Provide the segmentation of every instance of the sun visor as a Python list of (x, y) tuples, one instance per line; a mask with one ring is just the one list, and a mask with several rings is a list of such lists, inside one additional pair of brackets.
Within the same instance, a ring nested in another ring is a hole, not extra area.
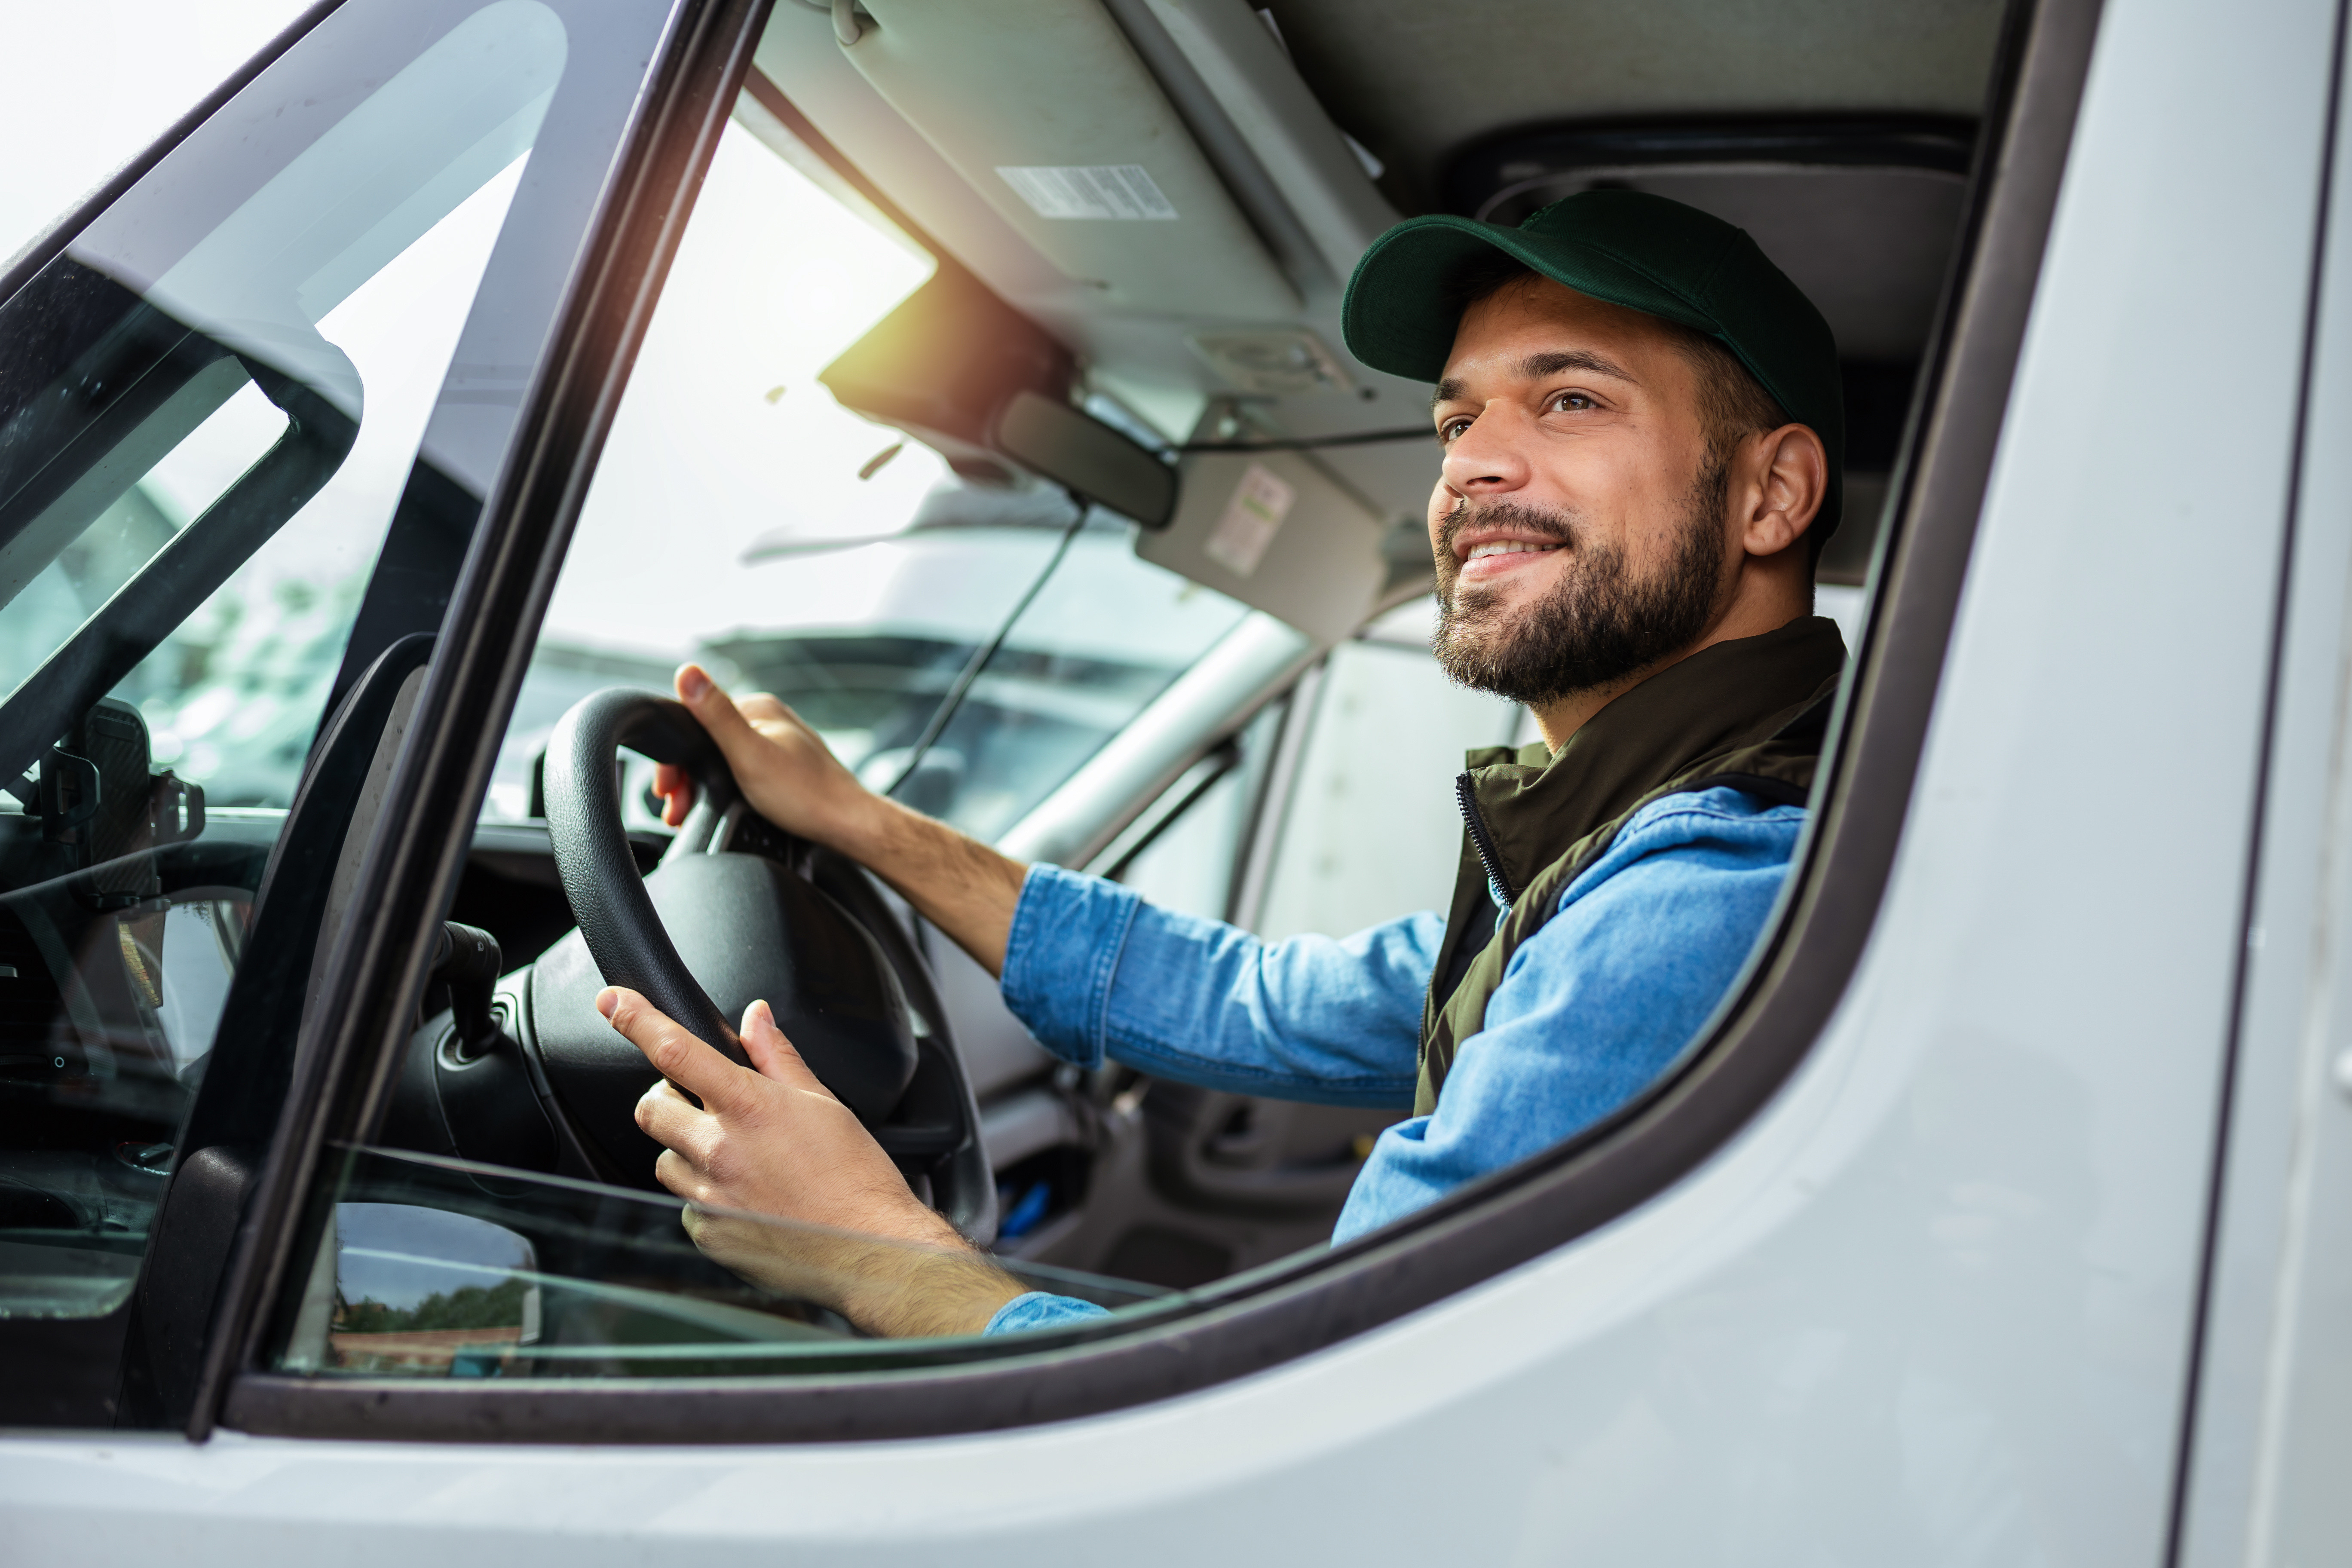
[(1002, 413), (1022, 393), (1066, 403), (1075, 371), (1069, 352), (1029, 319), (1014, 310), (963, 268), (942, 258), (938, 272), (880, 322), (820, 372), (818, 379), (842, 405), (866, 417), (904, 430), (932, 445), (963, 478), (979, 483), (1003, 482), (1008, 478), (993, 447)]
[(1328, 643), (1349, 637), (1372, 612), (1388, 574), (1381, 520), (1303, 455), (1281, 452), (1195, 453), (1184, 460), (1174, 516), (1164, 531), (1138, 533), (1137, 555), (1265, 612)]
[(866, 79), (1013, 227), (1070, 278), (1102, 289), (1108, 303), (1215, 320), (1260, 321), (1295, 316), (1301, 303), (1219, 181), (1150, 73), (1097, 0), (861, 0), (873, 20), (844, 51)]

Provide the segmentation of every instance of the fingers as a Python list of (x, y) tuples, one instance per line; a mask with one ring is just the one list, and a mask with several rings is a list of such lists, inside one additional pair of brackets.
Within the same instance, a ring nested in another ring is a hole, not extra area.
[(655, 1008), (639, 994), (625, 988), (608, 987), (597, 995), (597, 1006), (614, 1028), (645, 1054), (650, 1063), (673, 1083), (698, 1097), (712, 1111), (737, 1108), (743, 1100), (745, 1070)]
[[(690, 1204), (703, 1201), (709, 1184), (697, 1164), (673, 1150), (666, 1149), (656, 1160), (654, 1170), (656, 1180), (671, 1193)], [(688, 1227), (689, 1235), (693, 1235), (693, 1226), (690, 1221)]]
[(663, 798), (665, 804), (662, 819), (666, 825), (675, 827), (682, 825), (695, 800), (695, 785), (693, 780), (683, 768), (672, 763), (661, 763), (656, 766), (653, 786), (655, 794)]
[(698, 1162), (708, 1155), (712, 1117), (689, 1102), (667, 1079), (656, 1081), (640, 1099), (635, 1110), (635, 1119), (641, 1131), (668, 1149), (678, 1150)]
[(766, 1001), (756, 1000), (745, 1009), (740, 1033), (751, 1062), (764, 1077), (800, 1090), (831, 1096), (831, 1091), (816, 1078), (776, 1023)]

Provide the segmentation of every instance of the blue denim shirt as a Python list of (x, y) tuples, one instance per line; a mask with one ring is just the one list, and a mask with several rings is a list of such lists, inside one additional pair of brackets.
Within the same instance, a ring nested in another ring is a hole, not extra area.
[[(1666, 797), (1640, 811), (1561, 896), (1559, 912), (1514, 952), (1478, 1033), (1461, 1042), (1433, 1113), (1401, 1121), (1381, 1133), (1339, 1218), (1333, 1240), (1345, 1241), (1426, 1205), (1454, 1187), (1547, 1149), (1623, 1104), (1664, 1068), (1703, 1025), (1748, 957), (1777, 897), (1806, 816), (1728, 787)], [(1049, 1050), (1085, 1068), (1113, 1058), (1160, 1077), (1249, 1095), (1379, 1108), (1410, 1108), (1414, 1097), (1422, 1005), (1444, 930), (1441, 916), (1414, 914), (1340, 940), (1310, 934), (1271, 944), (1229, 926), (1155, 909), (1115, 884), (1040, 866), (1026, 876), (1011, 931), (1001, 989), (1009, 1006)], [(1102, 1309), (1065, 1297), (1030, 1292), (992, 1317), (988, 1333), (1044, 1327), (1101, 1314)]]

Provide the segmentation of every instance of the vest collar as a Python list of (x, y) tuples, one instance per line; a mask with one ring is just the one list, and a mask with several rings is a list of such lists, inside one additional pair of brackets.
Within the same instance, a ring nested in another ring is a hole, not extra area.
[(1592, 829), (1628, 811), (1643, 796), (1708, 757), (1768, 737), (1815, 700), (1842, 672), (1846, 652), (1834, 621), (1808, 616), (1761, 636), (1717, 643), (1657, 673), (1613, 700), (1588, 721), (1556, 754), (1538, 743), (1522, 749), (1486, 748), (1469, 752), (1460, 788), (1474, 842), (1504, 901), (1513, 901), (1537, 874)]

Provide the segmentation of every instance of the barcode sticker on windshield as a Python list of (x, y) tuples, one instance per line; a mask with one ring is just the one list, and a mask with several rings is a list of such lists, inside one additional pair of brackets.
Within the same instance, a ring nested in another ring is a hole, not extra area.
[(1245, 470), (1225, 510), (1202, 547), (1207, 557), (1241, 577), (1250, 577), (1261, 563), (1297, 497), (1293, 487), (1255, 461)]
[(1179, 215), (1142, 165), (997, 166), (995, 171), (1039, 216), (1051, 219), (1175, 220)]

